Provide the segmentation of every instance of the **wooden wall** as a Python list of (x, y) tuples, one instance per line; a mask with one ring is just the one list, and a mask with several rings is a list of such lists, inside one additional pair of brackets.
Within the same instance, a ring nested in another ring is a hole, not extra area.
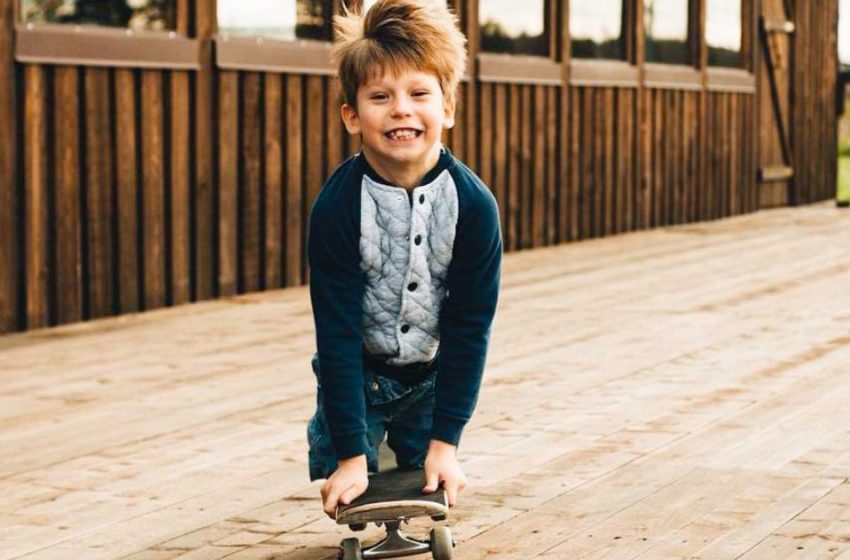
[[(13, 63), (11, 0), (0, 2), (0, 332), (30, 329), (235, 294), (303, 284), (307, 279), (304, 245), (309, 208), (324, 179), (343, 158), (357, 150), (357, 141), (346, 135), (338, 116), (336, 85), (330, 76), (216, 69), (209, 40), (202, 42), (200, 71), (152, 70)], [(447, 144), (491, 186), (500, 205), (506, 249), (512, 251), (654, 227), (718, 218), (758, 210), (757, 155), (759, 105), (754, 94), (641, 87), (586, 87), (473, 81), (462, 83), (457, 127), (447, 136)], [(795, 114), (796, 156), (802, 171), (800, 203), (828, 198), (834, 166), (826, 165), (835, 140), (822, 133), (834, 121), (822, 82), (831, 72), (811, 70), (831, 62), (829, 26), (828, 14), (798, 6), (800, 21), (794, 55), (806, 61), (795, 76), (800, 111)], [(214, 27), (209, 3), (197, 2), (187, 29), (197, 37), (208, 39)], [(462, 4), (467, 22), (476, 2)], [(470, 46), (474, 53), (477, 38), (470, 32)]]
[(793, 203), (799, 204), (809, 203), (836, 197), (837, 167), (832, 159), (837, 153), (837, 117), (835, 113), (835, 96), (838, 64), (837, 55), (838, 2), (812, 2), (805, 0), (794, 0), (793, 15), (797, 28), (793, 49), (792, 97), (794, 106), (792, 111), (791, 140), (795, 177)]

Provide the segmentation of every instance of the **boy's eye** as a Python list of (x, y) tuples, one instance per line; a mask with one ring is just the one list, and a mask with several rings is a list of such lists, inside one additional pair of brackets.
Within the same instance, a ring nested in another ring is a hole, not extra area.
[(382, 100), (387, 98), (387, 95), (383, 93), (377, 93), (370, 95), (370, 99), (377, 100)]
[(424, 96), (429, 94), (430, 92), (426, 90), (416, 90), (413, 95), (416, 96)]

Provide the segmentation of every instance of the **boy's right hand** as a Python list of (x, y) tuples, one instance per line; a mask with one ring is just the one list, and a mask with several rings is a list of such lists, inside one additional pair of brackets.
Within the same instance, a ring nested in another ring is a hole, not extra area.
[(346, 505), (365, 492), (368, 486), (368, 468), (365, 454), (350, 458), (339, 460), (337, 469), (326, 481), (321, 490), (324, 511), (331, 519), (335, 519), (336, 511), (338, 504)]

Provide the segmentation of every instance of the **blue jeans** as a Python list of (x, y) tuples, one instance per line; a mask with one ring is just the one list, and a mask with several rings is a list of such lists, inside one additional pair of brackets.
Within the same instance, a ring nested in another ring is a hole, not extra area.
[[(435, 398), (434, 390), (436, 371), (414, 385), (408, 385), (394, 379), (376, 374), (364, 362), (364, 390), (366, 398), (366, 417), (368, 449), (366, 454), (369, 472), (378, 472), (378, 448), (386, 435), (389, 448), (395, 453), (399, 469), (414, 469), (423, 467), (430, 439)], [(322, 390), (319, 374), (319, 359), (316, 353), (312, 359), (312, 367), (317, 379), (317, 408), (308, 425), (307, 434), (309, 449), (309, 468), (311, 481), (329, 477), (337, 468), (337, 462), (322, 403)]]

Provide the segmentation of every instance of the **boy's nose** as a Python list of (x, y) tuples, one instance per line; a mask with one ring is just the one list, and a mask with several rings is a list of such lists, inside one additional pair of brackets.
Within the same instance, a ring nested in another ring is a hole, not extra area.
[(406, 115), (410, 114), (411, 110), (411, 106), (409, 100), (402, 98), (396, 98), (392, 104), (391, 111), (393, 115)]

